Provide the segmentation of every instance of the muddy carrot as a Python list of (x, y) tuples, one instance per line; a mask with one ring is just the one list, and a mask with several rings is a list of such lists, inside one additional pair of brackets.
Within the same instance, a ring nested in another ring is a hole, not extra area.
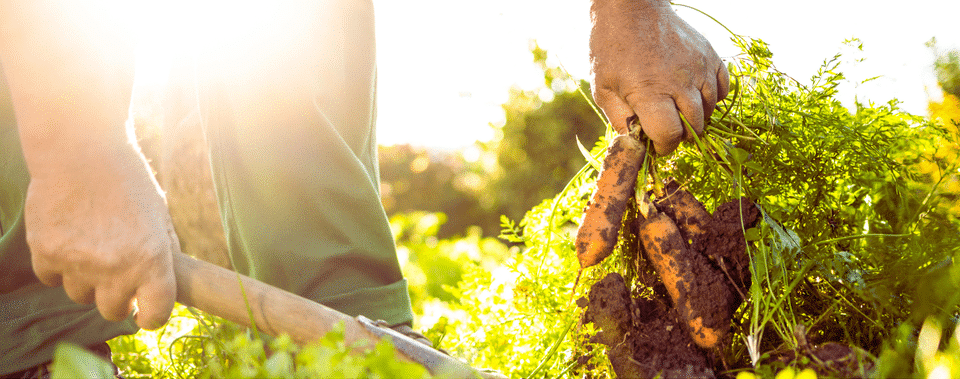
[(724, 294), (728, 292), (725, 281), (715, 271), (705, 257), (690, 250), (675, 223), (667, 214), (652, 210), (640, 225), (639, 236), (644, 251), (665, 285), (680, 318), (688, 327), (692, 338), (697, 345), (706, 348), (715, 348), (723, 339), (728, 329), (729, 317), (725, 314), (729, 300)]
[(622, 220), (628, 201), (634, 194), (634, 189), (641, 163), (646, 150), (644, 146), (633, 137), (626, 135), (620, 135), (613, 140), (607, 151), (597, 183), (597, 188), (586, 210), (584, 219), (578, 230), (576, 241), (576, 250), (581, 269), (597, 264), (611, 254), (616, 244)]
[(667, 214), (667, 216), (674, 220), (682, 236), (687, 243), (692, 245), (696, 242), (704, 239), (712, 226), (713, 218), (703, 205), (689, 192), (681, 188), (675, 180), (671, 179), (665, 186), (665, 195), (657, 201), (657, 209)]

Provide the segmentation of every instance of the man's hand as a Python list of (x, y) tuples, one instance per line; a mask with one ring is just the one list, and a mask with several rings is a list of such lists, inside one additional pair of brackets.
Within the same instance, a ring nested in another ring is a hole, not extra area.
[(164, 324), (170, 315), (177, 294), (172, 264), (172, 254), (180, 249), (166, 205), (142, 159), (137, 152), (128, 146), (129, 157), (120, 158), (105, 167), (73, 167), (69, 164), (62, 165), (77, 172), (32, 178), (27, 191), (25, 215), (27, 238), (31, 251), (34, 271), (42, 283), (53, 286), (62, 285), (70, 299), (83, 304), (95, 303), (104, 319), (119, 321), (129, 316), (136, 298), (138, 309), (135, 322), (142, 328), (155, 329)]
[(106, 320), (121, 320), (129, 315), (135, 298), (139, 309), (136, 322), (145, 329), (157, 328), (169, 318), (176, 296), (171, 253), (180, 251), (168, 211), (142, 155), (130, 141), (125, 129), (134, 74), (134, 44), (127, 14), (114, 10), (130, 2), (111, 0), (55, 0), (11, 2), (0, 0), (0, 61), (10, 89), (25, 160), (31, 177), (25, 204), (25, 227), (35, 273), (45, 285), (62, 285), (70, 298), (81, 303), (95, 303)]
[(591, 15), (593, 26), (590, 42), (592, 68), (594, 73), (593, 90), (594, 98), (616, 130), (622, 134), (628, 131), (628, 119), (636, 114), (645, 133), (653, 141), (657, 154), (664, 155), (674, 151), (681, 141), (692, 137), (678, 116), (678, 110), (698, 134), (702, 133), (706, 121), (719, 101), (726, 97), (729, 89), (729, 76), (719, 57), (706, 39), (676, 15), (666, 0), (593, 0)]

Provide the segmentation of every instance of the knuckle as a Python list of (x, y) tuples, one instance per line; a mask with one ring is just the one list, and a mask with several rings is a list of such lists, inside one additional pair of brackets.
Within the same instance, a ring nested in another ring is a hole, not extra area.
[(595, 87), (593, 90), (593, 95), (594, 99), (600, 107), (605, 107), (613, 101), (617, 95), (612, 89), (604, 87)]

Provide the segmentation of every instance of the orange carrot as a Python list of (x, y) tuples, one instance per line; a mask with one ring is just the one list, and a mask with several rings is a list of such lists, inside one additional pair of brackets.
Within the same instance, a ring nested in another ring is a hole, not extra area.
[(729, 291), (723, 277), (710, 264), (705, 257), (689, 249), (675, 223), (667, 214), (654, 211), (652, 207), (647, 217), (640, 225), (639, 236), (644, 251), (665, 285), (679, 316), (686, 324), (695, 343), (704, 348), (717, 348), (729, 329), (729, 316), (725, 314), (730, 300), (726, 295)]
[(603, 168), (597, 181), (597, 189), (585, 212), (585, 217), (578, 230), (575, 246), (581, 269), (598, 264), (611, 254), (616, 244), (624, 213), (629, 199), (633, 196), (639, 170), (646, 148), (636, 139), (628, 135), (619, 135), (612, 142), (608, 148), (603, 164)]
[(673, 219), (682, 236), (687, 243), (692, 245), (702, 239), (708, 234), (713, 222), (713, 218), (703, 205), (689, 192), (680, 188), (679, 184), (671, 178), (665, 186), (665, 195), (657, 201), (657, 209), (667, 214), (667, 216)]

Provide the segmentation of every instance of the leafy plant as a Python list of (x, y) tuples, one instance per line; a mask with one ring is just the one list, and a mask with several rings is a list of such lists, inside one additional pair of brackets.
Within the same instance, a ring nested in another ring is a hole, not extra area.
[[(874, 357), (884, 354), (897, 324), (909, 330), (927, 317), (945, 321), (957, 315), (959, 278), (952, 262), (960, 251), (957, 222), (931, 206), (938, 197), (935, 186), (917, 179), (916, 161), (935, 161), (936, 152), (952, 142), (936, 124), (901, 111), (894, 100), (884, 104), (856, 104), (856, 109), (847, 109), (836, 99), (836, 88), (843, 80), (840, 55), (827, 59), (808, 83), (802, 83), (777, 70), (768, 47), (762, 40), (734, 36), (733, 40), (743, 51), (728, 66), (736, 85), (734, 94), (713, 114), (706, 133), (668, 158), (660, 160), (652, 172), (677, 178), (710, 208), (744, 194), (756, 200), (764, 215), (759, 229), (744, 231), (750, 242), (753, 280), (748, 302), (741, 308), (736, 329), (739, 335), (726, 350), (726, 362), (734, 367), (762, 366), (786, 350), (798, 349), (797, 325), (805, 325), (810, 343), (834, 341), (861, 348)], [(589, 162), (573, 177), (559, 194), (532, 208), (519, 222), (503, 219), (503, 238), (525, 246), (505, 263), (509, 273), (468, 270), (456, 293), (470, 318), (448, 326), (456, 331), (456, 347), (475, 364), (497, 367), (522, 377), (551, 377), (585, 370), (598, 377), (609, 375), (594, 346), (583, 343), (589, 327), (577, 324), (579, 312), (567, 299), (582, 295), (589, 284), (608, 272), (635, 274), (623, 253), (586, 272), (583, 286), (571, 288), (577, 267), (571, 239), (593, 185), (595, 169)], [(603, 137), (587, 154), (587, 162), (600, 158), (608, 139)], [(627, 251), (634, 237), (624, 234), (618, 252)], [(890, 360), (881, 359), (875, 372), (886, 373)], [(500, 353), (505, 348), (525, 353), (505, 356)], [(784, 370), (758, 370), (757, 374), (767, 376)]]
[[(113, 351), (113, 360), (126, 378), (371, 378), (428, 378), (428, 372), (419, 365), (398, 360), (391, 344), (385, 340), (379, 342), (370, 352), (358, 355), (345, 343), (342, 326), (318, 341), (302, 347), (295, 344), (289, 336), (284, 335), (274, 338), (255, 336), (251, 330), (212, 316), (177, 305), (173, 320), (157, 331), (141, 331), (135, 335), (118, 337), (109, 342)], [(69, 351), (63, 364), (73, 367), (78, 361), (86, 362), (81, 348), (81, 352)]]

